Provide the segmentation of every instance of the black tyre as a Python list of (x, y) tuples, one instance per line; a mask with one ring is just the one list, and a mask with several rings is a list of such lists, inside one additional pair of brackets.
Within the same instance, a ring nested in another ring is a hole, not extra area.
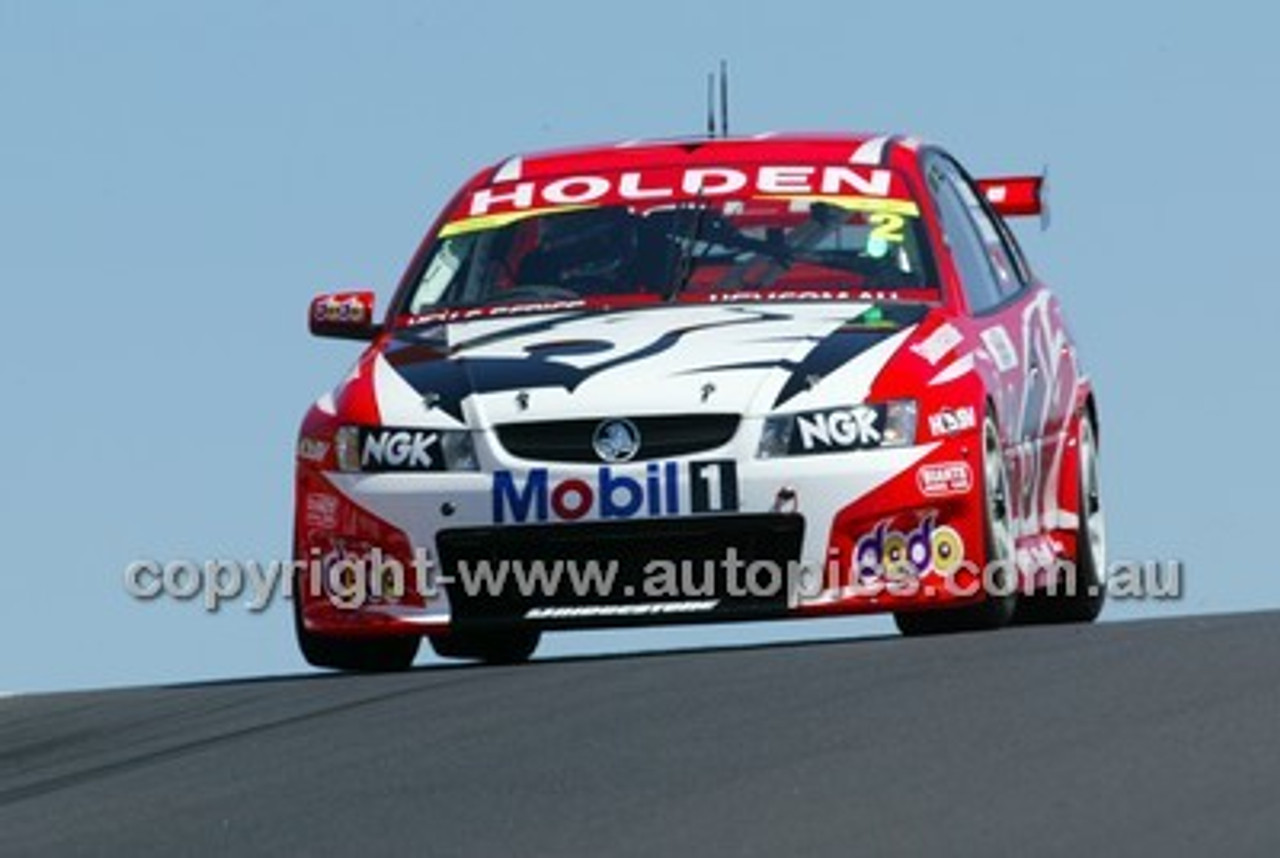
[(406, 670), (412, 666), (422, 640), (418, 636), (371, 638), (354, 638), (319, 635), (306, 630), (301, 619), (299, 597), (294, 598), (295, 632), (299, 648), (305, 660), (313, 666), (351, 672), (394, 672)]
[(488, 664), (515, 664), (529, 661), (540, 641), (541, 632), (535, 629), (504, 629), (500, 630), (471, 630), (463, 632), (455, 631), (443, 636), (433, 636), (428, 639), (437, 655), (446, 658), (478, 660)]
[(987, 414), (983, 429), (983, 490), (986, 524), (987, 567), (992, 570), (992, 580), (994, 593), (988, 593), (983, 601), (962, 607), (895, 613), (894, 618), (900, 633), (909, 636), (944, 634), (997, 629), (1009, 624), (1018, 606), (1018, 582), (1007, 580), (1007, 576), (1017, 576), (1014, 561), (1014, 540), (1007, 469), (994, 420)]

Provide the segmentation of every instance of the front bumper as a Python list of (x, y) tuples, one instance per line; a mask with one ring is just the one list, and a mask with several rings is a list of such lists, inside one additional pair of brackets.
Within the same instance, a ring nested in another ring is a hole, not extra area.
[[(549, 629), (886, 611), (958, 604), (980, 598), (972, 586), (948, 586), (985, 562), (977, 444), (963, 436), (911, 447), (793, 458), (763, 459), (729, 448), (654, 463), (540, 466), (485, 451), (479, 473), (329, 473), (300, 460), (297, 481), (297, 557), (313, 574), (297, 588), (303, 623), (313, 632), (338, 635), (446, 633), (451, 627), (521, 623)], [(404, 579), (410, 586), (378, 588), (383, 570), (367, 569), (371, 579), (335, 587), (329, 572), (337, 558), (366, 556), (375, 550), (412, 571)], [(970, 476), (943, 486), (922, 476), (948, 470)], [(590, 564), (616, 571), (606, 582), (582, 571)], [(866, 558), (878, 552), (885, 568), (867, 569)], [(333, 598), (350, 594), (347, 585), (358, 585), (360, 599)], [(498, 587), (495, 573), (508, 569)], [(480, 565), (491, 570), (477, 581)], [(903, 557), (920, 565), (903, 567)], [(543, 572), (527, 574), (539, 562)]]

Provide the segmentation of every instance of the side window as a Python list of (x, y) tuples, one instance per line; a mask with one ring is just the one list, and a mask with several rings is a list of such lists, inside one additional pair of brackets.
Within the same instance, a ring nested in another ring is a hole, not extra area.
[(951, 169), (950, 179), (964, 203), (967, 211), (977, 227), (997, 280), (997, 284), (1002, 300), (1019, 290), (1024, 283), (1022, 276), (1005, 243), (1002, 232), (979, 198), (978, 193), (958, 171)]
[(984, 210), (995, 224), (1003, 241), (1006, 252), (1015, 267), (1018, 279), (1023, 286), (1029, 285), (1033, 280), (1029, 264), (1008, 223), (994, 213), (989, 204), (984, 204)]
[(962, 280), (967, 297), (973, 311), (981, 312), (1002, 302), (1005, 297), (985, 243), (969, 212), (969, 208), (959, 188), (964, 186), (954, 168), (940, 158), (933, 158), (927, 168), (928, 181), (939, 210), (943, 233)]

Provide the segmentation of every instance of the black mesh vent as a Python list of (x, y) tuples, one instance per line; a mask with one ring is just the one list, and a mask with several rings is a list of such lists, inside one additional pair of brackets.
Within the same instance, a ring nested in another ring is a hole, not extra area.
[[(669, 458), (714, 449), (728, 443), (736, 432), (741, 418), (736, 414), (629, 417), (641, 434), (640, 450), (633, 461)], [(597, 463), (600, 459), (593, 449), (593, 436), (603, 419), (594, 419), (507, 424), (497, 427), (498, 440), (508, 453), (521, 458), (542, 462)]]
[[(580, 616), (561, 622), (553, 620), (538, 623), (546, 627), (567, 627), (738, 619), (759, 619), (782, 616), (787, 611), (788, 593), (785, 584), (773, 592), (730, 592), (732, 584), (721, 564), (731, 549), (744, 569), (756, 560), (767, 560), (783, 571), (800, 557), (805, 522), (800, 515), (751, 514), (612, 522), (512, 526), (446, 530), (436, 535), (441, 568), (456, 577), (461, 562), (474, 570), (478, 564), (583, 563), (616, 564), (616, 577), (610, 592), (573, 592), (568, 574), (558, 579), (559, 588), (553, 592), (519, 593), (509, 577), (505, 592), (464, 592), (457, 580), (448, 587), (454, 621), (462, 624), (521, 622), (532, 608), (648, 603), (713, 598), (718, 604), (708, 615), (608, 617), (595, 621)], [(655, 560), (694, 564), (698, 582), (711, 584), (711, 592), (683, 593), (654, 597), (645, 593), (646, 567)]]

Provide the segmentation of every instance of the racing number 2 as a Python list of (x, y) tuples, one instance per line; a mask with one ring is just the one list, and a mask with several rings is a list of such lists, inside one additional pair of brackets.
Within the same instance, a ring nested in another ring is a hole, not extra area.
[(868, 221), (873, 227), (868, 237), (868, 244), (877, 244), (881, 242), (898, 244), (905, 241), (904, 229), (905, 225), (905, 219), (902, 215), (890, 212), (873, 212), (868, 217)]

